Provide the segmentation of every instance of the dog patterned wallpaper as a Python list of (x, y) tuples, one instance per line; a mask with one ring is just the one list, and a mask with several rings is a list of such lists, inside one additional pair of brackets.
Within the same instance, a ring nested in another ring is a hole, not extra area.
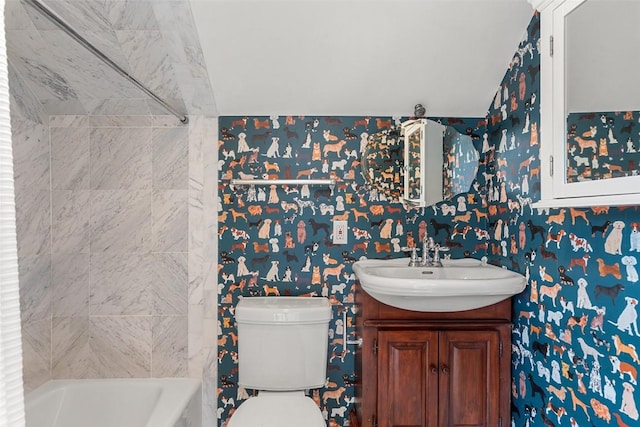
[[(355, 277), (350, 266), (361, 257), (406, 257), (400, 247), (418, 245), (426, 231), (438, 242), (453, 249), (447, 254), (455, 258), (470, 256), (480, 258), (486, 254), (486, 198), (478, 181), (470, 192), (458, 195), (452, 200), (424, 209), (405, 210), (402, 204), (390, 202), (383, 194), (365, 187), (360, 164), (369, 134), (387, 130), (401, 120), (388, 117), (220, 117), (219, 122), (219, 266), (218, 352), (219, 370), (219, 423), (224, 426), (233, 410), (253, 392), (237, 386), (237, 335), (233, 310), (239, 298), (258, 295), (291, 295), (305, 297), (323, 296), (329, 298), (334, 308), (330, 327), (327, 380), (324, 388), (312, 391), (311, 395), (323, 411), (330, 426), (344, 426), (352, 405), (357, 374), (354, 370), (354, 347), (343, 347), (342, 335), (345, 328), (349, 339), (355, 339)], [(232, 186), (229, 178), (264, 178), (335, 178), (336, 186)], [(478, 151), (485, 128), (485, 119), (436, 119), (446, 125), (455, 126), (460, 133), (470, 134)], [(332, 222), (336, 219), (346, 219), (349, 225), (348, 244), (336, 245), (331, 242)], [(479, 170), (484, 171), (486, 159), (481, 155)]]
[[(491, 261), (527, 275), (529, 284), (524, 293), (514, 298), (512, 402), (512, 426), (584, 426), (614, 424), (620, 426), (637, 425), (637, 373), (640, 363), (636, 348), (640, 347), (640, 334), (637, 327), (638, 275), (636, 268), (637, 254), (640, 250), (640, 215), (636, 206), (622, 208), (595, 206), (590, 208), (532, 209), (531, 202), (539, 199), (539, 143), (538, 133), (539, 113), (539, 18), (536, 14), (529, 25), (526, 39), (519, 46), (489, 112), (489, 142), (482, 150), (495, 153), (495, 174), (487, 177), (488, 182)], [(603, 135), (604, 142), (581, 153), (578, 139), (568, 145), (577, 157), (583, 155), (590, 163), (577, 169), (584, 176), (587, 166), (602, 173), (612, 173), (604, 163), (612, 165), (626, 145), (621, 142), (616, 149), (607, 135), (613, 134), (620, 139), (625, 118), (607, 112), (603, 123), (589, 123), (585, 117), (578, 117), (575, 131), (578, 136), (596, 127), (591, 138)], [(611, 159), (599, 150), (603, 145)], [(597, 169), (592, 162), (601, 162)]]
[[(404, 257), (399, 247), (417, 242), (427, 230), (439, 243), (448, 245), (454, 258), (489, 255), (490, 262), (523, 273), (528, 279), (528, 288), (514, 299), (512, 362), (512, 426), (545, 426), (635, 425), (639, 418), (636, 405), (640, 336), (637, 326), (638, 280), (636, 265), (640, 244), (640, 216), (637, 206), (621, 208), (602, 206), (540, 210), (531, 207), (540, 197), (539, 138), (539, 15), (535, 14), (527, 29), (527, 36), (518, 46), (485, 120), (444, 119), (464, 133), (469, 126), (481, 160), (473, 190), (433, 207), (411, 212), (364, 187), (358, 164), (368, 134), (389, 127), (395, 119), (383, 117), (220, 117), (219, 290), (219, 423), (223, 426), (235, 407), (252, 392), (237, 387), (237, 336), (232, 312), (240, 296), (261, 295), (328, 296), (335, 307), (330, 327), (327, 384), (312, 395), (323, 411), (329, 426), (343, 426), (351, 409), (354, 382), (359, 381), (353, 365), (353, 348), (343, 348), (341, 338), (343, 328), (354, 339), (354, 294), (356, 287), (350, 264), (360, 257)], [(337, 178), (336, 187), (231, 187), (226, 179), (259, 176), (288, 178)], [(330, 240), (331, 221), (337, 217), (349, 220), (349, 244), (333, 245)], [(612, 127), (608, 120), (602, 129), (607, 135)], [(348, 312), (346, 325), (342, 320), (342, 311)]]
[(623, 112), (573, 113), (568, 115), (567, 124), (569, 131), (567, 135), (567, 150), (568, 154), (567, 175), (567, 182), (573, 182), (636, 175), (640, 167), (640, 134), (634, 130), (640, 118), (640, 112), (633, 111)]

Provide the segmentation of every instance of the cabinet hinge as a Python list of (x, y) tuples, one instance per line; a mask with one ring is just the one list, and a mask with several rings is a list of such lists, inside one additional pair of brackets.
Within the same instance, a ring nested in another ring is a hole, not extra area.
[(552, 35), (551, 34), (549, 42), (550, 46), (550, 56), (553, 56), (554, 52), (554, 39)]
[(549, 162), (550, 172), (550, 176), (553, 176), (554, 166), (554, 159), (552, 154), (550, 157), (549, 155)]
[(503, 353), (503, 344), (502, 339), (499, 343), (499, 357), (502, 357)]
[(376, 355), (377, 355), (378, 351), (378, 343), (377, 339), (374, 339), (373, 344), (373, 354)]
[(499, 420), (499, 427), (502, 427), (502, 418), (500, 415)]
[(372, 417), (372, 421), (371, 426), (373, 427), (377, 427), (378, 425), (376, 415), (373, 415)]

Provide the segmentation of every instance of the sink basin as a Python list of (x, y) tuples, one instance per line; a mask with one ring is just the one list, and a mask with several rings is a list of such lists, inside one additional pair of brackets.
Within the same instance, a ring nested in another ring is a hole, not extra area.
[(408, 267), (409, 258), (399, 258), (386, 260), (370, 259), (358, 261), (353, 264), (353, 270), (360, 282), (362, 289), (373, 298), (387, 305), (408, 310), (430, 312), (442, 312), (461, 311), (479, 308), (491, 305), (506, 299), (523, 291), (527, 282), (524, 276), (515, 272), (485, 263), (480, 260), (469, 258), (454, 260), (442, 260), (443, 267)]

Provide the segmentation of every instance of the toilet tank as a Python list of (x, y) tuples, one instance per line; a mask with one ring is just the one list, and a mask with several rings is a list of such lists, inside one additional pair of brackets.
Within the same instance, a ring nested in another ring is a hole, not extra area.
[(237, 304), (235, 314), (238, 332), (238, 361), (239, 375), (238, 382), (242, 387), (260, 390), (297, 390), (322, 387), (326, 379), (327, 350), (328, 346), (328, 327), (331, 316), (331, 307), (327, 298), (315, 297), (245, 297)]

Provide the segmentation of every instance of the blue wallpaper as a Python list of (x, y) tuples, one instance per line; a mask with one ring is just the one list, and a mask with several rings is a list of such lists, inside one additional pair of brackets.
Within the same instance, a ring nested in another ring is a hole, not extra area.
[[(636, 349), (640, 344), (639, 334), (636, 326), (638, 294), (638, 275), (636, 269), (640, 219), (637, 206), (618, 208), (605, 206), (588, 208), (532, 209), (530, 203), (539, 199), (539, 90), (539, 18), (536, 14), (528, 27), (528, 37), (520, 44), (490, 109), (489, 144), (485, 149), (495, 153), (495, 175), (488, 177), (490, 196), (491, 246), (500, 245), (506, 247), (506, 253), (491, 252), (492, 260), (527, 275), (529, 284), (524, 293), (514, 298), (514, 319), (512, 357), (512, 425), (522, 426), (603, 425), (614, 421), (618, 426), (634, 425), (638, 418), (636, 403), (637, 371), (640, 363)], [(615, 125), (608, 119), (597, 131), (607, 134)], [(576, 130), (579, 134), (587, 123), (584, 117)], [(608, 155), (619, 157), (612, 148)], [(616, 126), (622, 126), (622, 120), (616, 120)]]
[[(426, 230), (440, 243), (451, 246), (453, 258), (488, 255), (491, 262), (519, 272), (528, 277), (528, 288), (514, 299), (512, 361), (512, 425), (523, 426), (634, 425), (638, 419), (636, 391), (640, 334), (637, 328), (638, 274), (635, 266), (640, 248), (640, 216), (637, 206), (620, 208), (604, 206), (539, 210), (530, 205), (540, 198), (539, 114), (539, 15), (535, 14), (527, 29), (527, 36), (518, 46), (485, 120), (442, 119), (472, 134), (480, 156), (480, 166), (471, 192), (422, 210), (405, 211), (402, 206), (364, 188), (358, 163), (366, 135), (385, 128), (395, 120), (388, 117), (220, 117), (219, 292), (219, 423), (223, 426), (235, 407), (253, 392), (237, 388), (237, 351), (233, 309), (240, 296), (271, 295), (328, 296), (334, 305), (334, 316), (330, 326), (327, 385), (312, 394), (331, 426), (342, 426), (353, 404), (353, 383), (359, 381), (353, 365), (353, 348), (343, 348), (340, 336), (345, 327), (350, 338), (355, 338), (353, 297), (356, 289), (351, 264), (360, 257), (404, 257), (399, 247), (417, 242)], [(264, 187), (232, 188), (224, 179), (265, 175), (284, 178), (333, 177), (339, 181), (334, 189), (318, 187)], [(329, 240), (333, 218), (349, 219), (349, 244), (333, 245)], [(342, 320), (343, 311), (348, 313), (346, 325)]]
[(571, 113), (567, 118), (567, 165), (567, 182), (573, 182), (603, 179), (636, 175), (640, 167), (640, 134), (634, 130), (640, 117), (640, 112), (634, 111), (624, 112), (605, 112)]
[[(430, 208), (406, 211), (402, 204), (389, 201), (381, 193), (367, 190), (360, 172), (360, 160), (369, 134), (388, 129), (396, 120), (389, 117), (220, 117), (219, 122), (220, 195), (219, 206), (219, 307), (218, 311), (219, 415), (220, 425), (224, 425), (235, 408), (253, 392), (237, 386), (237, 334), (233, 310), (240, 297), (263, 295), (323, 296), (329, 298), (333, 306), (333, 318), (330, 324), (327, 382), (324, 388), (312, 391), (311, 396), (321, 408), (330, 426), (343, 426), (353, 405), (354, 383), (359, 380), (354, 368), (354, 347), (343, 347), (342, 333), (346, 329), (349, 339), (355, 339), (354, 275), (351, 266), (359, 258), (406, 257), (400, 247), (416, 245), (427, 230), (439, 243), (452, 247), (448, 255), (458, 258), (468, 255), (480, 258), (486, 253), (486, 215), (482, 206), (485, 197), (476, 190)], [(323, 186), (231, 186), (228, 178), (333, 178), (338, 181), (334, 188)], [(459, 119), (435, 118), (444, 124), (455, 126), (461, 133), (472, 132), (478, 151), (485, 123), (483, 119)], [(333, 219), (346, 219), (349, 225), (348, 244), (336, 245), (330, 241)], [(484, 170), (485, 157), (479, 169)], [(343, 319), (344, 311), (347, 315), (346, 325)]]

